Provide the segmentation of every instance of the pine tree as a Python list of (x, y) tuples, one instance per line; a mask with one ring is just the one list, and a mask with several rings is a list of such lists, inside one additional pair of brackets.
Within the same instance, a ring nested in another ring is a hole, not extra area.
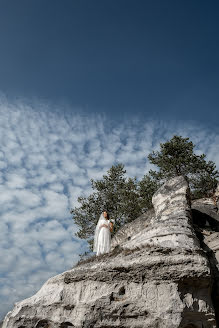
[(190, 186), (191, 192), (193, 198), (198, 198), (211, 195), (214, 191), (217, 185), (217, 178), (219, 177), (219, 173), (216, 169), (216, 165), (211, 161), (206, 161), (206, 154), (196, 155), (194, 152), (195, 145), (187, 138), (180, 136), (174, 135), (171, 140), (160, 144), (160, 151), (154, 151), (147, 156), (150, 162), (158, 167), (158, 171), (149, 170), (149, 174), (162, 183), (169, 178), (181, 175), (187, 180)]
[(100, 215), (103, 210), (107, 210), (111, 218), (115, 219), (115, 223), (112, 235), (115, 234), (122, 225), (133, 220), (142, 214), (141, 204), (139, 201), (139, 194), (138, 194), (136, 177), (133, 179), (124, 177), (126, 171), (121, 163), (111, 167), (107, 172), (107, 175), (103, 175), (103, 179), (97, 180), (91, 179), (92, 189), (96, 190), (92, 194), (87, 197), (78, 197), (78, 202), (82, 205), (78, 208), (75, 208), (70, 211), (73, 216), (74, 223), (80, 228), (76, 234), (79, 238), (86, 239), (92, 251), (94, 230)]
[(137, 188), (139, 196), (139, 203), (141, 208), (143, 212), (145, 212), (149, 209), (153, 207), (152, 201), (152, 197), (153, 195), (158, 189), (161, 184), (159, 180), (157, 178), (150, 174), (145, 174), (141, 180), (137, 183)]

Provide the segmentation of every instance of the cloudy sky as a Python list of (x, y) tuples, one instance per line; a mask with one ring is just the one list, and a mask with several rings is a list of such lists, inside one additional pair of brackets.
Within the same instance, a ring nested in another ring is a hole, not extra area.
[(14, 303), (34, 294), (48, 278), (71, 268), (79, 259), (78, 255), (87, 249), (87, 244), (75, 236), (76, 229), (69, 210), (79, 205), (76, 199), (80, 196), (88, 196), (92, 191), (90, 179), (100, 179), (115, 163), (124, 163), (128, 176), (141, 179), (150, 167), (146, 156), (175, 134), (190, 138), (196, 145), (196, 153), (204, 153), (219, 166), (219, 150), (218, 107), (219, 103), (218, 82), (219, 35), (218, 2), (213, 0), (210, 4), (202, 0), (178, 1), (138, 1), (120, 0), (112, 1), (28, 0), (12, 1), (0, 0), (0, 186), (1, 193), (0, 202), (0, 319), (12, 308)]

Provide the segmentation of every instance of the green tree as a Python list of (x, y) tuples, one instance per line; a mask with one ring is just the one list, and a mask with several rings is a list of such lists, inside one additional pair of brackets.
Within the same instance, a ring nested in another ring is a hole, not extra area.
[(219, 173), (216, 169), (216, 165), (211, 161), (206, 161), (206, 154), (197, 155), (193, 152), (195, 146), (192, 141), (189, 141), (189, 138), (184, 138), (181, 136), (174, 135), (171, 140), (160, 144), (160, 151), (154, 151), (147, 156), (150, 162), (158, 167), (158, 171), (149, 170), (149, 173), (154, 179), (163, 183), (167, 179), (172, 177), (181, 175), (185, 177), (190, 185), (191, 193), (193, 198), (197, 198), (211, 195), (215, 190), (217, 183), (217, 178), (219, 177)]
[(150, 174), (145, 174), (141, 180), (137, 183), (137, 187), (139, 198), (139, 204), (143, 212), (145, 212), (149, 209), (153, 207), (152, 201), (152, 197), (154, 193), (158, 190), (159, 186), (161, 186), (161, 183), (157, 178)]
[(107, 175), (103, 175), (103, 179), (97, 180), (91, 179), (92, 189), (96, 190), (92, 194), (87, 197), (78, 197), (78, 202), (82, 205), (78, 208), (75, 208), (70, 211), (73, 216), (74, 223), (79, 227), (79, 231), (75, 234), (80, 238), (85, 239), (88, 241), (91, 251), (93, 246), (93, 237), (96, 225), (100, 215), (103, 210), (107, 210), (111, 218), (115, 219), (114, 229), (112, 235), (115, 234), (122, 225), (133, 220), (143, 213), (142, 211), (137, 185), (136, 177), (133, 179), (124, 177), (126, 171), (121, 163), (111, 167), (107, 172)]

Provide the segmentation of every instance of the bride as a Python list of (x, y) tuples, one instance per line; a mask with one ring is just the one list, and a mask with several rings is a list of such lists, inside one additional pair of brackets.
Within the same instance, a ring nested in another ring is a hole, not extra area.
[(100, 216), (95, 230), (94, 241), (93, 251), (96, 252), (97, 257), (98, 255), (106, 253), (110, 251), (111, 239), (111, 232), (113, 228), (113, 224), (110, 220), (107, 211), (103, 211)]

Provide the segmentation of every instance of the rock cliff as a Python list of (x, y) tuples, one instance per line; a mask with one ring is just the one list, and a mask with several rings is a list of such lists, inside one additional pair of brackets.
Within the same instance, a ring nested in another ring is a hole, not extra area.
[(154, 209), (148, 211), (132, 222), (122, 227), (112, 240), (111, 252), (106, 254), (83, 261), (70, 270), (49, 279), (36, 294), (29, 298), (15, 304), (15, 308), (6, 315), (2, 328), (56, 328), (60, 327), (90, 328), (94, 327), (111, 328), (121, 327), (140, 328), (146, 327), (151, 328), (217, 328), (219, 305), (218, 269), (219, 233), (219, 218), (217, 201), (207, 199), (190, 202), (188, 185), (183, 177), (175, 177), (164, 184), (153, 196)]

